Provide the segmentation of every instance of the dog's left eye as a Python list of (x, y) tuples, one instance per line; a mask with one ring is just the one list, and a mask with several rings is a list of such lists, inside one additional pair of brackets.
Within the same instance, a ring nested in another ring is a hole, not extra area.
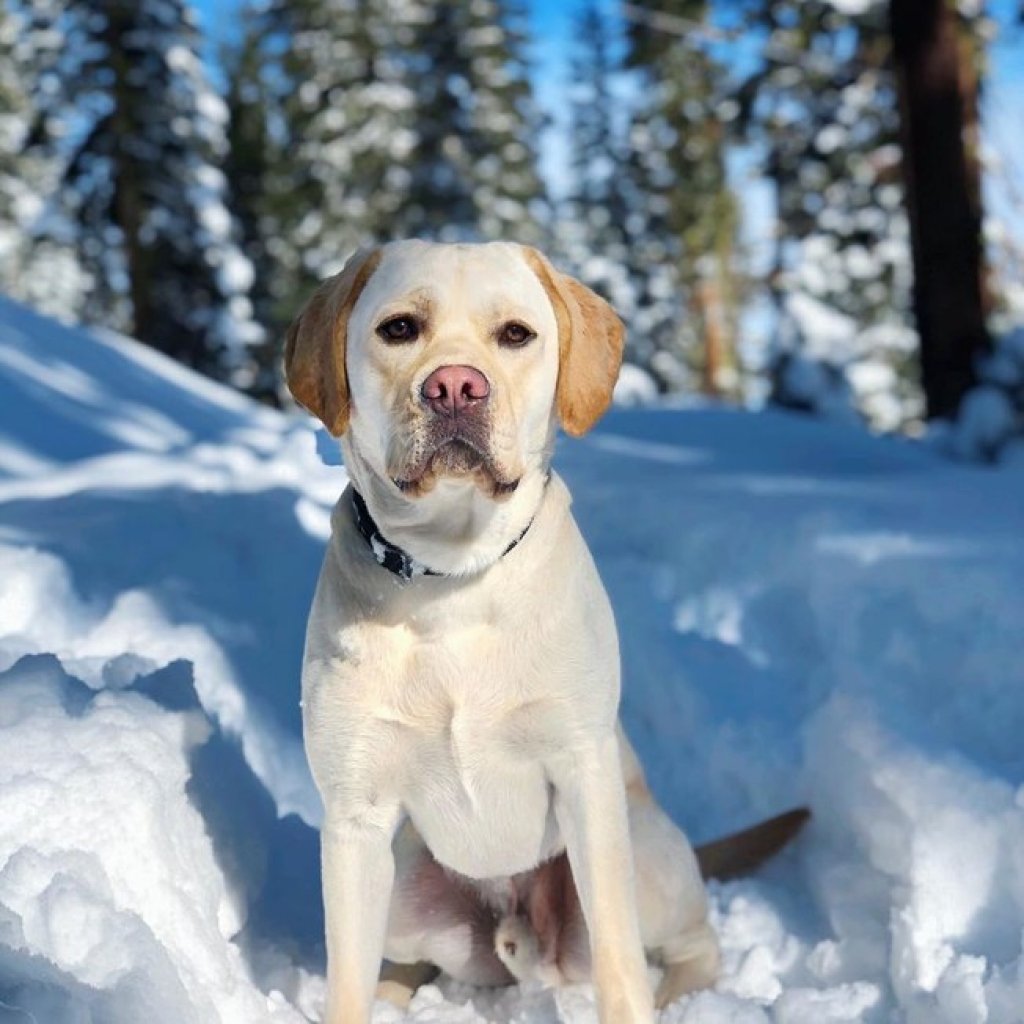
[(498, 340), (501, 345), (509, 347), (521, 347), (537, 336), (528, 326), (518, 322), (508, 322), (501, 327)]
[(377, 328), (378, 335), (384, 340), (390, 342), (407, 342), (415, 340), (419, 336), (420, 330), (419, 323), (411, 316), (397, 316), (382, 322)]

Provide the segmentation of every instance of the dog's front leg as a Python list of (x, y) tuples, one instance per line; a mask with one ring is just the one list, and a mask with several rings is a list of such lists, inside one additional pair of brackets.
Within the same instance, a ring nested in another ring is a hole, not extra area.
[(392, 841), (399, 819), (398, 807), (386, 811), (379, 806), (366, 813), (348, 814), (328, 804), (321, 834), (322, 873), (327, 952), (327, 996), (324, 1024), (369, 1024), (384, 947), (386, 926), (395, 870)]
[(653, 1001), (648, 979), (637, 914), (633, 860), (629, 834), (625, 792), (616, 737), (613, 732), (585, 748), (560, 755), (548, 766), (555, 793), (555, 812), (561, 830), (589, 932), (594, 981), (601, 1024), (650, 1024), (653, 1020)]

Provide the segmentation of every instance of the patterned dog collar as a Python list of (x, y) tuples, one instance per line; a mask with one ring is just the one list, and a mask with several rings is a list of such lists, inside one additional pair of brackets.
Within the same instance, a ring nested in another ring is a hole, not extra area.
[[(378, 564), (403, 580), (408, 581), (420, 576), (450, 577), (457, 574), (436, 571), (413, 558), (409, 553), (386, 539), (380, 531), (360, 493), (352, 488), (352, 504), (355, 524), (359, 532), (367, 543)], [(500, 557), (507, 555), (523, 538), (532, 524), (532, 519), (520, 534), (505, 548)]]

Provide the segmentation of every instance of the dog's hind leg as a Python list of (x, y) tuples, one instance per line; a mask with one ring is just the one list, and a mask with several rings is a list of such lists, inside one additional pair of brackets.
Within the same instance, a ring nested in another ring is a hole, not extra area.
[(714, 985), (719, 971), (719, 948), (717, 938), (708, 921), (707, 899), (697, 857), (685, 836), (653, 801), (638, 792), (630, 804), (630, 825), (634, 848), (637, 899), (644, 944), (652, 960), (664, 967), (664, 974), (655, 995), (655, 1005), (661, 1009), (682, 995)]
[[(501, 986), (511, 984), (515, 979), (495, 953), (494, 938), (498, 917), (494, 908), (471, 883), (445, 870), (433, 857), (413, 827), (407, 823), (401, 831), (395, 844), (396, 878), (390, 905), (384, 954), (391, 964), (405, 967), (404, 978), (416, 982), (407, 995), (410, 999), (415, 988), (429, 980), (423, 972), (408, 969), (420, 965), (435, 966), (456, 980), (479, 986)], [(391, 984), (386, 990), (400, 996), (400, 985)]]
[(655, 994), (655, 1006), (660, 1010), (685, 994), (712, 986), (717, 979), (720, 966), (719, 946), (717, 938), (709, 925), (705, 922), (698, 925), (661, 947), (657, 952), (658, 958), (662, 961), (664, 972)]

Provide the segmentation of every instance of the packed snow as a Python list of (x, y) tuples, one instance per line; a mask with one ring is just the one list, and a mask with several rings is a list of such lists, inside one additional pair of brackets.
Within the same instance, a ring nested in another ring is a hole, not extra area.
[[(1024, 478), (1018, 464), (986, 469), (947, 460), (935, 447), (872, 437), (855, 427), (782, 412), (618, 408), (585, 440), (560, 442), (556, 457), (618, 613), (625, 669), (624, 718), (661, 801), (698, 842), (804, 802), (815, 820), (794, 847), (755, 877), (711, 887), (713, 918), (723, 943), (725, 971), (717, 989), (684, 999), (662, 1013), (662, 1024), (1020, 1024), (1024, 1019), (1024, 659), (1020, 656), (1024, 608)], [(333, 504), (346, 479), (330, 443), (305, 420), (260, 408), (118, 336), (88, 337), (0, 299), (0, 1021), (46, 1024), (288, 1024), (319, 1019), (324, 993), (316, 825), (321, 812), (300, 751), (298, 677), (304, 623)], [(421, 989), (407, 1013), (379, 1004), (377, 1024), (593, 1024), (591, 989), (475, 992), (444, 982)]]

